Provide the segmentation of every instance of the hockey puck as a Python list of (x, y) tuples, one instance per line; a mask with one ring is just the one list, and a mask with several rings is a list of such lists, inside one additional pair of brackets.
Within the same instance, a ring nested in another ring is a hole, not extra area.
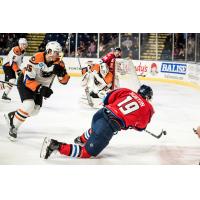
[(165, 131), (163, 131), (163, 134), (166, 135), (168, 133)]

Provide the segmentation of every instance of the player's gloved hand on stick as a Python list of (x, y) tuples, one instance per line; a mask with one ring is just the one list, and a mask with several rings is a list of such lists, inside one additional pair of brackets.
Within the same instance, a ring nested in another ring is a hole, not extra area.
[(55, 65), (53, 71), (53, 73), (57, 75), (59, 77), (64, 77), (66, 73), (66, 69), (59, 66), (60, 65)]
[(53, 94), (53, 92), (51, 88), (45, 86), (39, 85), (37, 89), (36, 90), (37, 93), (46, 98), (48, 98), (52, 95), (50, 94)]

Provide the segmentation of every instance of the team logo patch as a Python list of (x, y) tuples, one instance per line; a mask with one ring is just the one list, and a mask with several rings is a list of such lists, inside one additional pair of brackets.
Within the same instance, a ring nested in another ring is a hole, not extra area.
[(92, 143), (90, 143), (90, 147), (94, 147), (94, 144)]
[(35, 59), (35, 56), (32, 56), (31, 58), (31, 62), (32, 60), (34, 63)]

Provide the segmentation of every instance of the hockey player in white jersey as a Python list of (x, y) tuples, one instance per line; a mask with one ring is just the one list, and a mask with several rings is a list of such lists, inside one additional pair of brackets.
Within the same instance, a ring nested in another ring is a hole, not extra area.
[(17, 137), (17, 133), (18, 129), (23, 123), (27, 117), (33, 116), (37, 114), (42, 106), (43, 101), (43, 97), (45, 98), (49, 98), (53, 92), (51, 88), (52, 83), (56, 75), (61, 84), (67, 84), (70, 78), (66, 70), (64, 63), (61, 58), (62, 50), (61, 46), (58, 42), (54, 42), (49, 42), (46, 46), (45, 52), (39, 52), (32, 56), (27, 65), (22, 71), (18, 79), (18, 89), (22, 103), (18, 110), (9, 113), (4, 115), (9, 126), (9, 137), (13, 142)]
[(97, 99), (102, 99), (111, 88), (112, 86), (113, 79), (113, 75), (109, 70), (106, 64), (102, 63), (98, 64), (94, 64), (90, 63), (87, 67), (82, 69), (82, 74), (83, 76), (81, 84), (84, 89), (86, 93), (87, 99), (90, 106), (93, 106), (93, 103), (96, 102)]
[[(5, 74), (5, 81), (12, 83), (15, 83), (16, 82), (16, 78), (19, 74), (21, 72), (20, 65), (22, 64), (24, 55), (26, 50), (28, 46), (28, 43), (26, 39), (24, 38), (20, 38), (18, 42), (18, 46), (16, 46), (12, 48), (7, 56), (4, 61), (3, 67), (2, 67)], [(9, 102), (12, 100), (8, 96), (12, 88), (12, 84), (11, 85), (7, 84), (4, 90), (4, 92), (2, 98), (4, 100)]]

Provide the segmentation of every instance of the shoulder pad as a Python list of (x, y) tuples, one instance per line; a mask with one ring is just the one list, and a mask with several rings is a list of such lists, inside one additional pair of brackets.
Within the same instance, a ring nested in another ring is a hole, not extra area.
[(34, 64), (37, 64), (41, 62), (44, 62), (44, 52), (40, 52), (36, 53), (34, 56), (31, 57), (29, 61)]
[(19, 57), (22, 53), (19, 47), (19, 46), (17, 46), (13, 48), (13, 50), (14, 54), (18, 55)]

